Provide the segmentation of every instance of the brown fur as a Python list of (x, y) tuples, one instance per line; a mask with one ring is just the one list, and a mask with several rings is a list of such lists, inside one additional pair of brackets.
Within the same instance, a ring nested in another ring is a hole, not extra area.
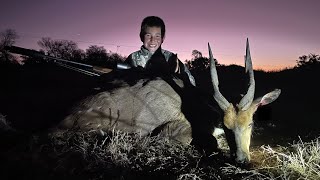
[[(109, 132), (114, 130), (118, 130), (133, 133), (141, 133), (141, 135), (146, 135), (152, 133), (157, 127), (162, 127), (161, 134), (168, 136), (173, 139), (185, 144), (189, 144), (192, 137), (191, 127), (189, 122), (181, 111), (181, 98), (169, 84), (162, 79), (150, 80), (143, 79), (132, 86), (129, 85), (109, 91), (102, 92), (87, 98), (80, 102), (66, 118), (60, 123), (59, 128), (70, 128), (84, 130), (91, 130)], [(183, 86), (182, 80), (175, 79), (178, 85)]]

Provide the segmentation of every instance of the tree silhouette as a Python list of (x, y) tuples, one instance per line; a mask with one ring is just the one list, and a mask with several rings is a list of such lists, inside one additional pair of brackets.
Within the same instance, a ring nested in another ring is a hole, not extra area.
[(199, 58), (203, 57), (202, 56), (202, 53), (201, 52), (197, 50), (193, 50), (192, 53), (192, 55), (193, 59), (192, 57), (193, 60)]
[(92, 45), (87, 49), (86, 50), (86, 59), (87, 63), (97, 65), (101, 65), (105, 64), (108, 59), (107, 52), (107, 50), (102, 46)]
[[(197, 50), (193, 50), (191, 56), (192, 54), (192, 59), (186, 61), (186, 66), (187, 66), (189, 70), (196, 71), (202, 71), (206, 69), (210, 66), (210, 60), (208, 58), (204, 57), (203, 57), (201, 52)], [(215, 59), (214, 59), (216, 63), (217, 65), (217, 60)]]
[[(210, 62), (209, 58), (205, 57), (199, 57), (201, 58), (197, 58), (193, 60), (188, 60), (186, 61), (187, 65), (187, 66), (190, 70), (197, 71), (202, 71), (206, 69), (210, 66)], [(217, 65), (217, 61), (218, 60), (214, 59), (216, 63)]]
[(47, 55), (51, 56), (68, 60), (76, 60), (80, 61), (81, 59), (76, 59), (76, 57), (78, 58), (80, 57), (81, 58), (83, 53), (78, 47), (77, 43), (67, 40), (53, 40), (49, 37), (43, 37), (39, 42), (38, 40), (38, 44)]
[(2, 32), (0, 32), (0, 61), (5, 62), (15, 62), (17, 60), (14, 56), (4, 49), (6, 45), (7, 46), (12, 46), (19, 37), (15, 30), (11, 29), (7, 29)]
[(84, 50), (80, 49), (75, 49), (77, 50), (74, 50), (72, 54), (74, 55), (72, 56), (71, 60), (76, 61), (84, 61), (85, 57), (86, 59), (86, 54)]
[(117, 53), (110, 53), (108, 57), (109, 61), (114, 62), (124, 62), (126, 58), (127, 57), (124, 57)]
[(297, 60), (297, 64), (296, 66), (297, 68), (302, 67), (309, 67), (309, 69), (312, 65), (313, 67), (315, 66), (319, 66), (320, 64), (320, 56), (316, 54), (312, 54), (312, 53), (308, 55), (309, 56), (305, 55), (299, 57), (299, 60)]

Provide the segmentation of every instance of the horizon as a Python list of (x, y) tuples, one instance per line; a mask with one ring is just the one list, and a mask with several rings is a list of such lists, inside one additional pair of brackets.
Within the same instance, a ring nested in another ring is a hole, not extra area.
[(12, 1), (3, 3), (3, 9), (0, 13), (1, 31), (11, 28), (15, 30), (20, 37), (14, 45), (31, 49), (39, 50), (37, 43), (43, 37), (49, 37), (55, 40), (60, 39), (75, 41), (79, 48), (85, 50), (91, 45), (103, 46), (107, 50), (126, 56), (140, 48), (142, 44), (139, 38), (140, 25), (143, 18), (150, 15), (160, 16), (166, 24), (166, 38), (161, 48), (177, 53), (180, 60), (191, 60), (192, 49), (200, 51), (204, 57), (208, 57), (207, 43), (209, 42), (212, 48), (213, 54), (220, 64), (228, 65), (233, 64), (243, 66), (244, 61), (246, 38), (249, 39), (251, 55), (253, 62), (254, 69), (275, 70), (293, 67), (300, 56), (312, 53), (319, 54), (320, 48), (318, 32), (320, 32), (320, 25), (317, 19), (320, 15), (318, 9), (320, 2), (315, 0), (304, 2), (297, 0), (288, 2), (272, 0), (267, 2), (257, 2), (252, 0), (225, 2), (218, 1), (206, 2), (183, 1), (183, 8), (181, 5), (182, 1), (162, 1), (163, 7), (156, 1), (139, 0), (134, 2), (122, 0), (115, 2), (98, 1), (94, 3), (82, 0), (75, 3), (59, 0), (52, 2), (45, 2), (37, 0), (31, 0), (27, 2)]

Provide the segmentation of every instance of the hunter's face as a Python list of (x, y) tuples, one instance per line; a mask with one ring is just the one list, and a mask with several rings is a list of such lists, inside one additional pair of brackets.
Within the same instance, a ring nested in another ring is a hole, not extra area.
[(161, 28), (159, 27), (147, 27), (144, 37), (143, 46), (147, 49), (152, 53), (153, 53), (160, 47), (163, 42), (164, 38), (162, 38), (161, 33)]

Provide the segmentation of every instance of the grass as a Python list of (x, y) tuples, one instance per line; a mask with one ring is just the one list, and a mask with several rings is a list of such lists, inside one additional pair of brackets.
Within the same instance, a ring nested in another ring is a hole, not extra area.
[(271, 170), (268, 172), (274, 172), (279, 174), (279, 179), (304, 179), (313, 180), (320, 179), (320, 136), (314, 140), (310, 142), (304, 142), (301, 140), (294, 144), (289, 147), (279, 147), (276, 149), (274, 149), (269, 146), (263, 146), (264, 153), (270, 155), (270, 159), (276, 159), (275, 163), (265, 167), (266, 169), (268, 168)]
[[(271, 179), (320, 179), (320, 137), (308, 142), (299, 141), (287, 146), (270, 146), (264, 145), (251, 148), (252, 162), (250, 166), (239, 166), (230, 159), (228, 153), (228, 148), (223, 136), (218, 137), (218, 143), (223, 152), (205, 155), (197, 150), (192, 146), (184, 146), (180, 144), (170, 142), (169, 139), (158, 136), (152, 136), (142, 137), (137, 134), (129, 134), (121, 132), (113, 132), (109, 134), (92, 132), (62, 131), (51, 133), (21, 134), (7, 129), (1, 135), (1, 151), (0, 155), (1, 163), (1, 179), (123, 179), (176, 179), (180, 180), (221, 179), (256, 179), (260, 180)], [(6, 123), (5, 118), (0, 116), (2, 124)]]

